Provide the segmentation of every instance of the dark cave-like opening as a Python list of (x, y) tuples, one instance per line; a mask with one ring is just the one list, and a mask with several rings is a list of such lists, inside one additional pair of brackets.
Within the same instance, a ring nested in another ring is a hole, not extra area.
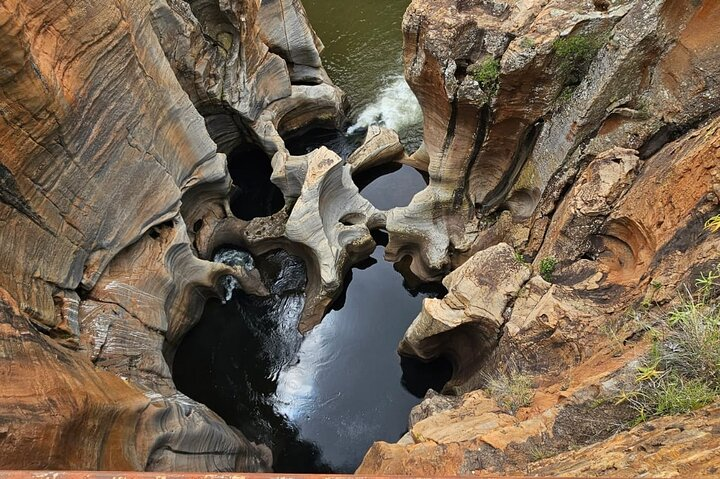
[(272, 168), (270, 159), (260, 148), (249, 145), (243, 145), (234, 149), (227, 157), (228, 168), (234, 185), (230, 200), (232, 214), (239, 218), (248, 221), (258, 217), (269, 216), (281, 210), (284, 205), (284, 199), (281, 190), (271, 182)]

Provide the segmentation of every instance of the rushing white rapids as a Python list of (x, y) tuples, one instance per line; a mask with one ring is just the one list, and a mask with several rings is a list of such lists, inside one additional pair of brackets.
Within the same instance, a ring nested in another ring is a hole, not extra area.
[(422, 122), (422, 112), (419, 103), (402, 75), (395, 75), (387, 78), (385, 87), (380, 90), (379, 96), (360, 113), (355, 123), (348, 129), (347, 134), (353, 134), (374, 124), (379, 124), (399, 132), (416, 125)]
[[(239, 250), (229, 249), (219, 249), (214, 256), (214, 261), (234, 267), (242, 266), (247, 271), (254, 269), (254, 262), (252, 256), (247, 252)], [(235, 290), (239, 288), (238, 280), (232, 276), (226, 276), (222, 278), (222, 283), (225, 289), (225, 297), (222, 303), (224, 303), (230, 300)]]

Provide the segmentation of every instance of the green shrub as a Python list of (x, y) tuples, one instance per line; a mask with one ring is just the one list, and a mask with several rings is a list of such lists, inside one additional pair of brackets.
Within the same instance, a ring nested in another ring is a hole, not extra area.
[(589, 67), (591, 62), (594, 58), (601, 47), (606, 43), (607, 39), (606, 35), (577, 35), (568, 37), (558, 38), (553, 45), (553, 50), (556, 56), (559, 60), (559, 68), (565, 74), (571, 77), (571, 83), (578, 83)]
[(665, 334), (664, 340), (658, 342), (657, 348), (659, 355), (660, 366), (667, 370), (673, 371), (688, 379), (701, 379), (709, 383), (715, 388), (720, 387), (720, 316), (716, 307), (704, 304), (698, 304), (689, 299), (680, 309), (669, 315), (668, 320), (670, 331)]
[(720, 277), (720, 270), (716, 269), (700, 277), (705, 279), (697, 281), (700, 286), (695, 296), (683, 300), (680, 306), (664, 316), (660, 326), (651, 331), (653, 339), (651, 351), (637, 370), (636, 379), (637, 389), (625, 394), (619, 399), (629, 402), (638, 414), (637, 422), (660, 416), (685, 413), (712, 403), (720, 394), (720, 302), (715, 288), (708, 289), (707, 284)]
[(557, 98), (557, 103), (560, 105), (568, 103), (572, 97), (578, 86), (569, 85), (564, 87), (560, 93)]
[(489, 95), (493, 95), (497, 89), (500, 72), (500, 61), (491, 57), (484, 59), (474, 72), (473, 77), (479, 84), (483, 91), (484, 91)]
[(552, 277), (557, 265), (557, 260), (553, 257), (546, 257), (541, 260), (539, 266), (539, 273), (542, 278), (549, 282), (551, 281)]
[(499, 407), (509, 414), (515, 414), (517, 410), (530, 404), (534, 395), (533, 385), (533, 381), (531, 377), (525, 374), (515, 371), (512, 371), (494, 376), (487, 377), (484, 390), (489, 396), (495, 400)]
[(712, 270), (705, 273), (701, 273), (700, 277), (696, 281), (696, 286), (698, 290), (698, 296), (700, 301), (703, 302), (716, 296), (717, 296), (720, 289), (720, 264)]

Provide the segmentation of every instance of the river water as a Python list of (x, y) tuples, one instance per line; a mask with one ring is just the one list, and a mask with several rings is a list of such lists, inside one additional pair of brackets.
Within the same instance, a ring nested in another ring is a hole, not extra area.
[[(208, 303), (200, 322), (187, 336), (179, 347), (173, 367), (174, 379), (179, 390), (208, 406), (254, 441), (269, 445), (273, 451), (275, 472), (354, 472), (373, 441), (395, 442), (406, 432), (408, 414), (430, 388), (440, 390), (451, 375), (451, 365), (442, 361), (426, 364), (397, 356), (396, 348), (404, 333), (421, 308), (423, 297), (437, 297), (445, 292), (441, 285), (410, 286), (392, 264), (383, 260), (384, 233), (378, 232), (375, 239), (379, 245), (369, 259), (356, 266), (345, 280), (345, 289), (321, 322), (303, 338), (297, 330), (305, 299), (306, 270), (301, 260), (279, 250), (253, 260), (272, 293), (269, 298), (259, 298), (235, 292), (230, 301), (213, 300)], [(378, 207), (383, 209), (407, 204), (415, 193), (426, 186), (423, 177), (411, 167), (381, 169), (357, 179), (362, 194)], [(243, 197), (235, 197), (234, 202), (243, 202)]]
[(350, 115), (351, 125), (348, 133), (357, 133), (372, 123), (382, 123), (398, 132), (409, 151), (415, 150), (422, 140), (422, 114), (418, 103), (403, 78), (401, 25), (404, 12), (409, 4), (409, 0), (366, 0), (360, 1), (338, 0), (303, 0), (310, 22), (326, 46), (322, 56), (325, 67), (333, 81), (346, 92), (351, 105)]
[[(345, 289), (321, 322), (303, 338), (296, 329), (304, 305), (305, 267), (300, 259), (278, 250), (253, 260), (271, 291), (270, 298), (256, 298), (236, 291), (228, 302), (209, 301), (199, 325), (189, 333), (177, 351), (172, 373), (179, 390), (205, 404), (254, 441), (269, 445), (273, 451), (275, 472), (354, 472), (373, 441), (397, 441), (407, 430), (407, 415), (429, 388), (440, 390), (452, 372), (449, 364), (441, 361), (429, 365), (402, 358), (395, 352), (400, 339), (421, 308), (422, 298), (442, 295), (442, 286), (411, 286), (392, 264), (383, 261), (384, 234), (376, 233), (377, 248), (368, 260), (356, 266), (345, 280)], [(419, 145), (422, 136), (421, 111), (402, 76), (400, 25), (408, 0), (350, 2), (345, 0), (303, 0), (311, 22), (325, 44), (323, 60), (330, 76), (348, 95), (351, 104), (349, 140), (336, 133), (307, 135), (287, 145), (297, 155), (323, 144), (344, 155), (369, 123), (379, 122), (397, 130), (409, 151)], [(278, 193), (269, 182), (269, 160), (252, 151), (235, 151), (247, 161), (229, 163), (236, 188), (230, 203), (235, 214), (245, 219), (270, 214), (278, 209)], [(365, 197), (381, 210), (408, 204), (413, 195), (427, 186), (422, 175), (412, 168), (404, 166), (379, 168), (354, 179)]]

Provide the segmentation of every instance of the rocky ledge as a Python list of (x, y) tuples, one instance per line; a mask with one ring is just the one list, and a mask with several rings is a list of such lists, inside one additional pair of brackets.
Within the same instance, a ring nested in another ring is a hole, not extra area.
[[(110, 2), (85, 0), (77, 2), (11, 1), (0, 6), (0, 296), (0, 418), (0, 469), (99, 469), (120, 470), (269, 471), (272, 461), (267, 447), (250, 442), (211, 411), (175, 390), (170, 367), (179, 341), (197, 321), (208, 297), (226, 295), (222, 285), (230, 275), (248, 294), (269, 294), (257, 271), (211, 261), (216, 248), (230, 243), (257, 253), (283, 246), (304, 258), (311, 273), (302, 329), (316, 324), (339, 289), (346, 270), (373, 250), (369, 229), (384, 225), (385, 216), (357, 194), (349, 166), (325, 148), (301, 157), (289, 155), (282, 139), (312, 127), (337, 127), (344, 119), (344, 94), (331, 83), (320, 62), (321, 43), (314, 32), (299, 1), (279, 0)], [(285, 196), (286, 208), (272, 217), (249, 222), (233, 217), (227, 202), (232, 188), (225, 155), (241, 145), (257, 145), (273, 160), (274, 180)], [(354, 155), (357, 165), (389, 158), (377, 142)]]

